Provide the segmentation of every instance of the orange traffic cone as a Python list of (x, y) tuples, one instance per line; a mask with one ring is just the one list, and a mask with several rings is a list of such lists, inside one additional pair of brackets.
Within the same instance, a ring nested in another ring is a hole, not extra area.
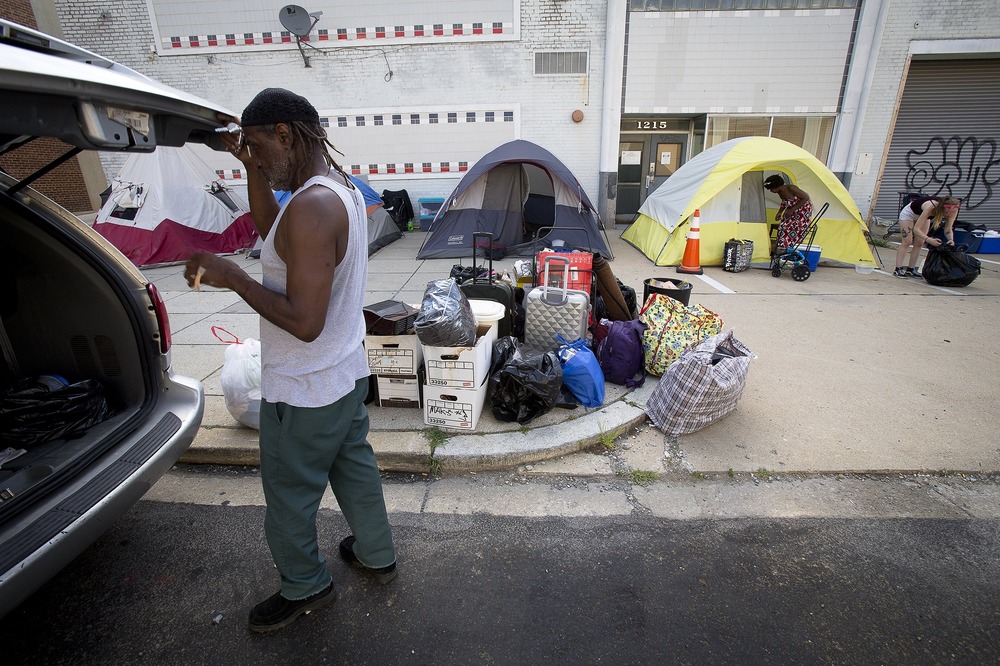
[(696, 274), (701, 275), (703, 271), (700, 265), (700, 212), (697, 208), (693, 214), (687, 237), (686, 245), (684, 255), (681, 263), (677, 268), (678, 273)]

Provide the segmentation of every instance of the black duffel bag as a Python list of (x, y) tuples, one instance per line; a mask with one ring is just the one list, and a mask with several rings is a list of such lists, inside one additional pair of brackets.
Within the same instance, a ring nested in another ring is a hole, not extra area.
[(967, 246), (963, 245), (954, 246), (950, 245), (942, 245), (938, 247), (930, 247), (922, 271), (925, 281), (932, 285), (950, 287), (961, 287), (968, 286), (981, 274), (981, 264), (978, 259), (967, 254)]

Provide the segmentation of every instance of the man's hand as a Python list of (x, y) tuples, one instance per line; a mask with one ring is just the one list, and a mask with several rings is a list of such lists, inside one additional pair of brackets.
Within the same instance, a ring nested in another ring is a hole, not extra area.
[[(228, 132), (222, 133), (222, 141), (228, 151), (235, 157), (245, 164), (250, 157), (249, 151), (244, 140), (243, 132), (241, 131), (234, 134)], [(220, 113), (216, 115), (224, 126), (230, 123), (241, 124), (238, 117)]]
[(233, 289), (233, 276), (235, 272), (243, 272), (236, 264), (229, 260), (205, 253), (200, 253), (191, 257), (186, 263), (183, 273), (189, 287), (197, 288), (203, 285)]

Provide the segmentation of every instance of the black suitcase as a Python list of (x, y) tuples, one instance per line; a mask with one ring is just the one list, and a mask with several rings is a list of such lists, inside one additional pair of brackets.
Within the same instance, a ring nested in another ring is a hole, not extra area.
[[(505, 309), (505, 315), (498, 323), (497, 338), (515, 335), (514, 322), (518, 304), (517, 295), (518, 288), (505, 282), (493, 281), (491, 277), (474, 277), (460, 285), (461, 291), (470, 299), (495, 301), (503, 305)], [(473, 276), (479, 276), (476, 267), (476, 239), (482, 237), (488, 238), (489, 244), (486, 253), (489, 258), (489, 270), (487, 276), (493, 276), (492, 254), (493, 250), (493, 234), (485, 232), (475, 232), (472, 239), (473, 248)]]

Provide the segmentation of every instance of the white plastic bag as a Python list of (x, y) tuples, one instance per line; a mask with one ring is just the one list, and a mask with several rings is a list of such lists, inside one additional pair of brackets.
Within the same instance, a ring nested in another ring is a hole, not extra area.
[(231, 342), (226, 346), (224, 363), (221, 373), (221, 385), (228, 411), (242, 425), (255, 429), (259, 429), (261, 393), (261, 349), (259, 340), (248, 338), (242, 341)]

